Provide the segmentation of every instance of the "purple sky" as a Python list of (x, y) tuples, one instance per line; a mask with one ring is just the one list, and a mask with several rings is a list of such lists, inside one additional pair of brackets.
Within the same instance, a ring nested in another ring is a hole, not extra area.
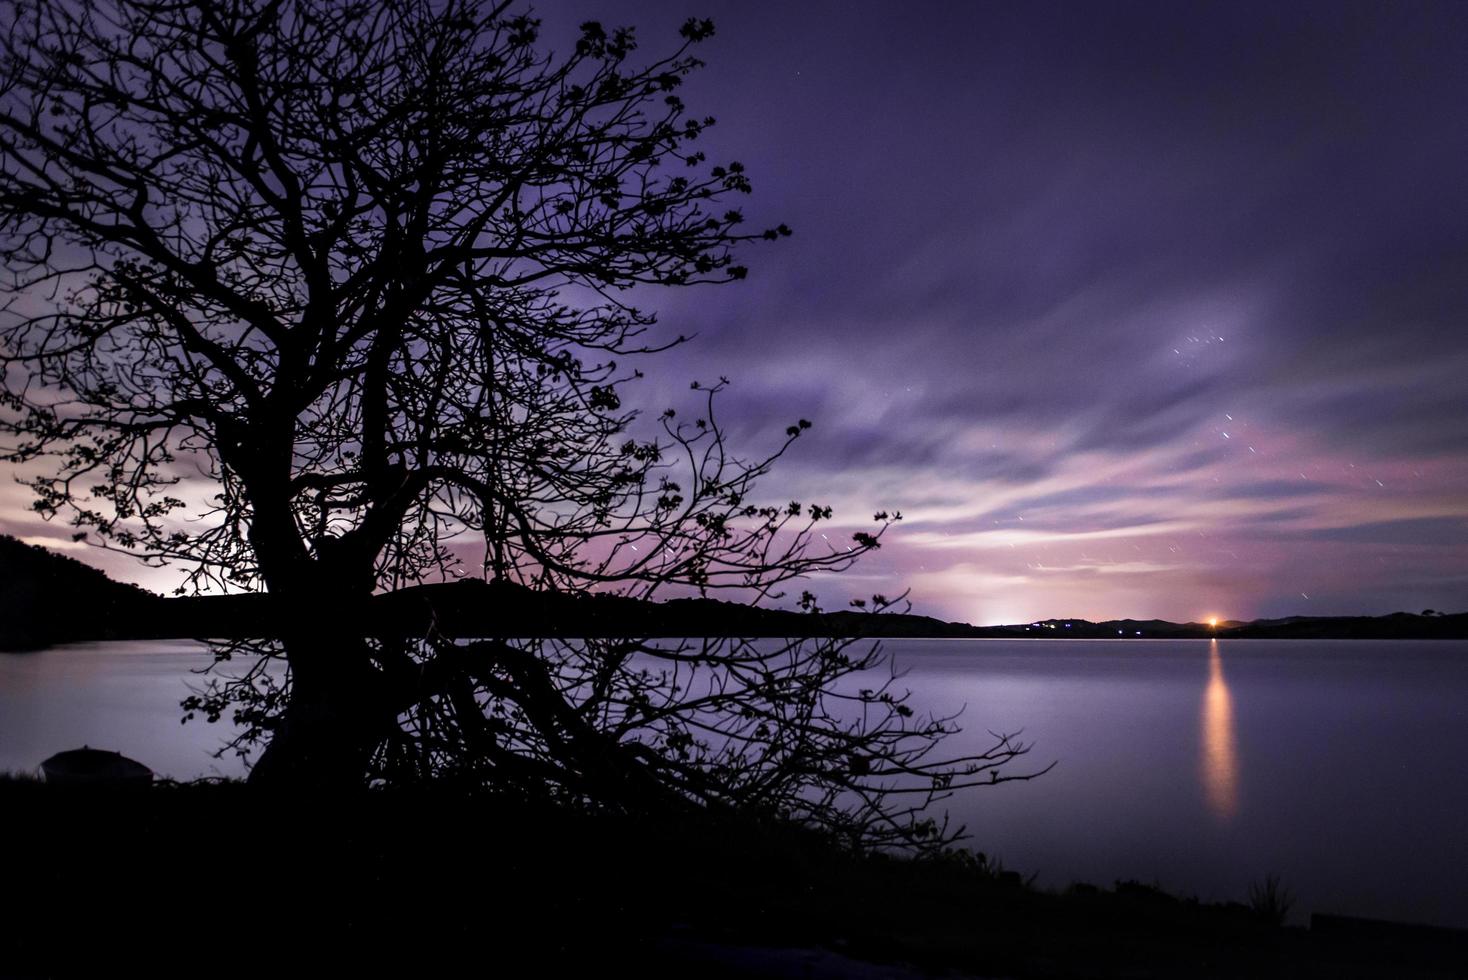
[[(732, 378), (723, 416), (737, 441), (758, 449), (798, 416), (816, 423), (767, 486), (773, 496), (825, 500), (854, 520), (884, 506), (905, 513), (879, 553), (821, 591), (838, 607), (846, 596), (911, 587), (915, 611), (984, 624), (1048, 616), (1197, 618), (1468, 609), (1468, 121), (1468, 4), (1446, 4), (730, 3), (660, 2), (543, 4), (547, 41), (565, 48), (580, 18), (637, 25), (646, 53), (661, 53), (686, 15), (712, 15), (719, 31), (700, 54), (710, 63), (685, 94), (693, 112), (718, 116), (709, 157), (744, 161), (756, 186), (746, 208), (754, 226), (788, 222), (796, 236), (747, 254), (748, 282), (658, 296), (667, 333), (698, 333), (694, 343), (643, 365), (650, 378), (629, 397), (655, 411), (686, 397), (690, 378)], [(21, 487), (0, 487), (0, 527), (40, 544), (68, 531), (30, 520)], [(108, 569), (161, 588), (177, 583), (109, 560)]]

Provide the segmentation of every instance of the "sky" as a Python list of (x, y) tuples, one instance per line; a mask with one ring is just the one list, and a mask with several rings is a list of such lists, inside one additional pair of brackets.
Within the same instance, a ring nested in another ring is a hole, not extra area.
[[(908, 591), (915, 612), (987, 625), (1052, 617), (1204, 619), (1468, 609), (1468, 99), (1468, 5), (1457, 3), (706, 3), (541, 3), (547, 45), (569, 47), (580, 19), (635, 25), (647, 55), (666, 52), (686, 16), (712, 16), (718, 33), (698, 52), (708, 63), (683, 93), (693, 113), (718, 117), (705, 150), (746, 164), (755, 189), (745, 208), (753, 227), (786, 222), (795, 236), (745, 253), (749, 280), (728, 287), (671, 291), (653, 298), (667, 335), (696, 334), (694, 341), (642, 365), (650, 377), (626, 396), (656, 412), (686, 396), (689, 379), (731, 378), (722, 414), (735, 442), (758, 450), (798, 417), (815, 423), (766, 484), (773, 497), (826, 501), (853, 527), (877, 508), (903, 511), (881, 550), (820, 590), (830, 607), (853, 595)], [(68, 530), (33, 520), (20, 487), (0, 487), (0, 528), (36, 543), (68, 544)], [(160, 589), (176, 583), (91, 551), (68, 552)]]

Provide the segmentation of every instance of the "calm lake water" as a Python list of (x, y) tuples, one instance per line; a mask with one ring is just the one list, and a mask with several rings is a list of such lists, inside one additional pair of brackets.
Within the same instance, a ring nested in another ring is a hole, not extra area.
[[(1297, 897), (1294, 920), (1322, 911), (1468, 927), (1468, 643), (1408, 641), (911, 641), (888, 642), (913, 692), (911, 704), (938, 712), (965, 709), (954, 749), (986, 747), (992, 731), (1018, 732), (1035, 747), (1018, 765), (1058, 765), (1040, 779), (968, 791), (947, 802), (954, 821), (967, 825), (972, 845), (1047, 886), (1135, 879), (1210, 900), (1245, 899), (1249, 883), (1277, 873)], [(31, 770), (50, 753), (84, 744), (117, 749), (174, 778), (244, 772), (237, 759), (210, 759), (225, 730), (199, 722), (180, 726), (178, 703), (208, 657), (191, 642), (74, 645), (25, 655), (0, 655), (0, 770)]]

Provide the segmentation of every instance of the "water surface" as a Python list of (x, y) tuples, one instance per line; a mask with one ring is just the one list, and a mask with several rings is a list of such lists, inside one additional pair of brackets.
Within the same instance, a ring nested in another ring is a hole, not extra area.
[(1023, 732), (1034, 748), (1023, 762), (1057, 765), (1039, 780), (982, 788), (948, 802), (951, 814), (967, 825), (975, 846), (1051, 886), (1081, 880), (1103, 885), (1128, 877), (1207, 899), (1244, 899), (1250, 883), (1276, 872), (1297, 895), (1296, 917), (1326, 911), (1468, 927), (1468, 643), (1437, 641), (991, 641), (894, 641), (888, 647), (906, 668), (915, 700), (944, 711), (966, 706), (964, 741), (975, 748), (990, 742), (986, 729)]
[[(944, 713), (965, 709), (954, 747), (986, 748), (992, 731), (1021, 732), (1034, 749), (1017, 766), (1057, 764), (1042, 778), (963, 792), (947, 803), (954, 821), (967, 825), (971, 845), (1048, 886), (1135, 879), (1206, 899), (1244, 899), (1250, 883), (1278, 873), (1297, 896), (1295, 919), (1323, 911), (1468, 927), (1468, 642), (1427, 641), (908, 640), (887, 642), (918, 707)], [(224, 725), (180, 724), (179, 704), (209, 656), (193, 642), (82, 644), (23, 655), (0, 655), (0, 770), (30, 770), (53, 752), (86, 744), (118, 750), (174, 778), (244, 772), (237, 758), (210, 758), (229, 732)]]
[(233, 732), (225, 722), (209, 726), (200, 719), (182, 726), (180, 702), (206, 680), (194, 672), (213, 662), (205, 647), (195, 641), (152, 641), (74, 644), (20, 654), (0, 654), (0, 771), (31, 772), (49, 755), (86, 744), (120, 752), (149, 766), (159, 775), (182, 779), (220, 775), (241, 777), (247, 769), (232, 753), (218, 759), (211, 758)]

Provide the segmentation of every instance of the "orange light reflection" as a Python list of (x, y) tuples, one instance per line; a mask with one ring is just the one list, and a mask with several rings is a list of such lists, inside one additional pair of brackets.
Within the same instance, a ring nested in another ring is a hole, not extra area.
[(1228, 820), (1236, 813), (1239, 804), (1238, 767), (1235, 730), (1231, 695), (1224, 678), (1217, 639), (1210, 641), (1209, 662), (1209, 678), (1203, 698), (1201, 721), (1202, 752), (1201, 757), (1201, 775), (1207, 805), (1218, 818)]

